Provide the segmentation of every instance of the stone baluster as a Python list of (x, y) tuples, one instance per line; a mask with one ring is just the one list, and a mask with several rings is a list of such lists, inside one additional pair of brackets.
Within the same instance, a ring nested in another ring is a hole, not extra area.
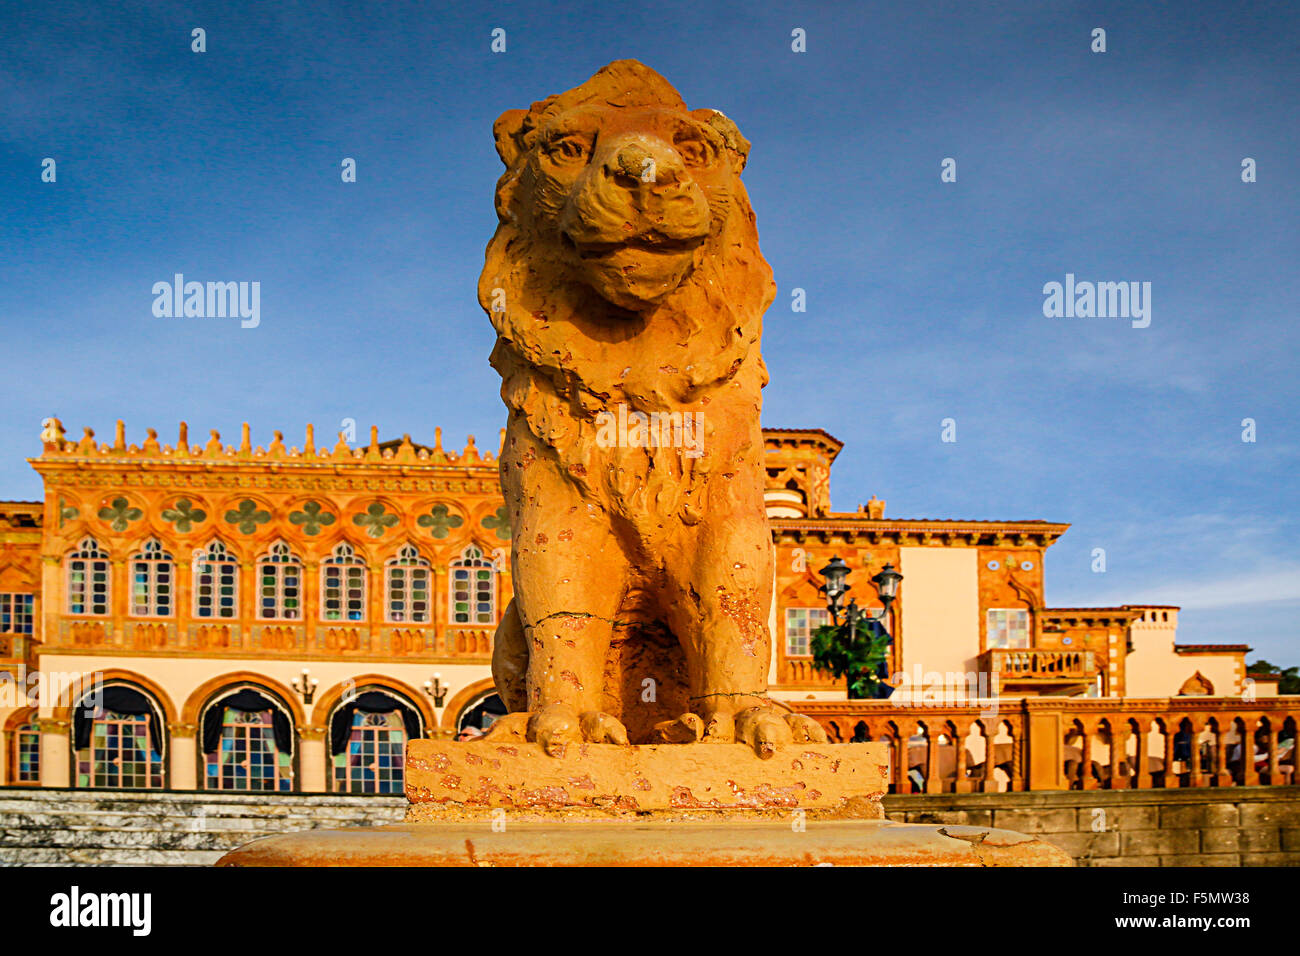
[(980, 785), (980, 790), (984, 792), (996, 792), (998, 788), (995, 777), (996, 755), (995, 739), (997, 735), (997, 727), (996, 723), (991, 727), (987, 724), (982, 725), (985, 746), (983, 778)]
[(1255, 736), (1257, 720), (1253, 717), (1244, 717), (1237, 721), (1241, 738), (1241, 765), (1242, 769), (1240, 781), (1243, 786), (1258, 786), (1260, 782), (1260, 773), (1256, 770), (1255, 751)]
[(955, 767), (954, 792), (961, 793), (971, 792), (973, 788), (973, 782), (967, 778), (967, 760), (966, 743), (971, 726), (970, 722), (960, 722), (954, 721)]
[(1214, 724), (1213, 765), (1213, 774), (1212, 779), (1213, 785), (1222, 787), (1231, 784), (1232, 780), (1227, 768), (1227, 748), (1225, 739), (1232, 724), (1226, 717), (1218, 717)]
[(940, 761), (940, 732), (935, 728), (929, 726), (925, 727), (926, 752), (925, 779), (924, 793), (943, 793), (943, 782)]
[(1267, 744), (1267, 771), (1270, 785), (1278, 785), (1280, 781), (1279, 755), (1277, 721), (1269, 717), (1268, 721), (1266, 738)]
[(1153, 724), (1145, 724), (1139, 719), (1136, 724), (1133, 770), (1134, 786), (1139, 789), (1149, 789), (1153, 787), (1149, 764), (1148, 755), (1150, 731)]
[(1127, 745), (1127, 738), (1126, 727), (1121, 717), (1114, 717), (1108, 721), (1109, 733), (1109, 778), (1108, 785), (1111, 790), (1125, 789), (1127, 785), (1127, 779), (1122, 772), (1124, 759), (1126, 755)]
[(1161, 780), (1161, 787), (1178, 787), (1178, 777), (1174, 773), (1174, 737), (1178, 735), (1178, 726), (1172, 722), (1165, 720), (1165, 778)]
[(1095, 724), (1090, 727), (1086, 726), (1082, 729), (1080, 745), (1081, 753), (1080, 761), (1081, 783), (1081, 790), (1095, 790), (1100, 788), (1100, 782), (1092, 772), (1092, 741), (1097, 729)]
[(1025, 749), (1025, 732), (1023, 726), (1011, 726), (1010, 730), (1012, 734), (1011, 755), (1011, 769), (1009, 791), (1022, 791), (1026, 789), (1026, 785), (1023, 764)]
[(1201, 755), (1200, 735), (1207, 725), (1189, 718), (1190, 734), (1190, 755), (1189, 786), (1194, 787), (1206, 787), (1206, 782)]

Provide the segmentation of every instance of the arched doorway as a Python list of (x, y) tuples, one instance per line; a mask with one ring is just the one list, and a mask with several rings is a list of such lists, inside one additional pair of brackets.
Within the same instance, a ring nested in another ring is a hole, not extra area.
[(456, 740), (470, 740), (482, 736), (499, 717), (507, 713), (507, 708), (494, 690), (489, 691), (467, 704), (458, 716), (456, 726)]
[(73, 784), (78, 788), (161, 789), (166, 786), (166, 726), (162, 708), (152, 695), (133, 685), (123, 682), (111, 682), (87, 692), (73, 706), (73, 748), (76, 771)]
[(424, 720), (419, 709), (408, 699), (389, 688), (381, 686), (362, 686), (356, 693), (344, 696), (332, 711), (328, 720), (330, 751), (331, 788), (336, 792), (398, 794), (404, 791), (404, 757), (407, 740), (424, 737)]
[(250, 683), (232, 685), (219, 690), (200, 711), (202, 788), (210, 790), (290, 792), (294, 789), (295, 730), (292, 710), (276, 695), (264, 687)]

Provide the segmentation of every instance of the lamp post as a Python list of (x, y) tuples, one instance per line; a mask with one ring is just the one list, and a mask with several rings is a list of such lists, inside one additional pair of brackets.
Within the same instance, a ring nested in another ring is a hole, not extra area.
[[(903, 576), (889, 562), (870, 579), (883, 605), (879, 612), (859, 609), (855, 598), (850, 598), (846, 606), (844, 599), (852, 587), (846, 581), (852, 569), (839, 557), (835, 555), (820, 572), (826, 583), (818, 589), (826, 597), (828, 611), (843, 643), (851, 644), (862, 639), (859, 634), (859, 625), (865, 622), (870, 630), (878, 630), (886, 638), (886, 646), (892, 646), (893, 640), (891, 632), (886, 625)], [(887, 697), (893, 689), (883, 682), (889, 675), (887, 662), (880, 662), (875, 675), (881, 680), (875, 686), (882, 697)], [(844, 617), (846, 628), (841, 625), (841, 613)], [(850, 687), (854, 676), (849, 675)]]

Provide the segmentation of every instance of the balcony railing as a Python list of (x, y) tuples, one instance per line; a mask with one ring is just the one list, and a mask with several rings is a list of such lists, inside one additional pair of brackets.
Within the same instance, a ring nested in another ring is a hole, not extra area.
[(1080, 682), (1088, 680), (1093, 672), (1093, 655), (1091, 651), (1074, 651), (1051, 649), (1029, 648), (1025, 649), (989, 649), (978, 656), (978, 668), (980, 672), (997, 675), (1000, 683), (1023, 681), (1071, 681)]
[(888, 742), (891, 755), (891, 793), (923, 793), (1024, 790), (1183, 788), (1213, 786), (1294, 786), (1298, 784), (1296, 749), (1297, 729), (1300, 724), (1300, 696), (1283, 696), (1247, 702), (1237, 698), (1118, 699), (1033, 697), (1016, 700), (973, 701), (967, 704), (934, 706), (927, 702), (905, 707), (886, 701), (796, 701), (791, 705), (821, 722), (834, 743), (865, 739)]

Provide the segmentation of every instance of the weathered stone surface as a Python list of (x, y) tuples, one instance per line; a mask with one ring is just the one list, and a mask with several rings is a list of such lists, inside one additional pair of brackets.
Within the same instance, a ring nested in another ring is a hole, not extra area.
[(508, 418), (500, 462), (502, 489), (510, 519), (514, 594), (494, 639), (495, 686), (510, 711), (491, 732), (558, 748), (574, 742), (644, 743), (742, 740), (763, 754), (784, 743), (826, 740), (818, 723), (772, 705), (767, 696), (773, 561), (764, 498), (764, 446), (759, 423), (760, 391), (768, 379), (759, 351), (762, 315), (776, 293), (771, 271), (759, 250), (755, 219), (740, 177), (750, 148), (734, 122), (713, 109), (688, 109), (678, 92), (655, 71), (631, 59), (610, 63), (579, 87), (502, 114), (493, 129), (505, 170), (495, 195), (499, 222), (479, 282), (479, 299), (498, 335), (490, 360), (500, 374)]
[(1239, 855), (1231, 853), (1209, 853), (1205, 854), (1187, 853), (1182, 853), (1175, 855), (1168, 855), (1159, 857), (1160, 867), (1228, 867), (1241, 865), (1242, 859)]
[[(1100, 824), (1107, 830), (1134, 830), (1155, 829), (1159, 827), (1159, 808), (1155, 806), (1130, 806), (1108, 803), (1103, 806), (1099, 801), (1097, 806), (1080, 808), (1077, 824), (1079, 831), (1092, 831), (1094, 827)], [(1095, 814), (1097, 809), (1103, 810), (1101, 815)]]
[(1300, 826), (1300, 791), (1297, 791), (1294, 799), (1289, 802), (1274, 802), (1241, 805), (1240, 822), (1243, 827), (1291, 827)]
[(1121, 853), (1126, 856), (1159, 855), (1190, 853), (1197, 853), (1200, 849), (1200, 831), (1196, 829), (1184, 830), (1163, 829), (1146, 831), (1129, 831), (1121, 832)]
[(139, 791), (108, 792), (43, 788), (11, 788), (0, 793), (0, 865), (46, 866), (63, 865), (88, 866), (118, 865), (183, 866), (210, 865), (228, 851), (266, 834), (324, 827), (363, 826), (401, 821), (407, 802), (402, 798), (340, 795), (191, 793)]
[(1237, 806), (1231, 803), (1204, 803), (1199, 805), (1169, 806), (1161, 808), (1160, 817), (1160, 827), (1170, 829), (1182, 829), (1194, 827), (1208, 827), (1212, 828), (1235, 827), (1239, 822), (1239, 812)]
[(998, 825), (1024, 832), (1042, 833), (1075, 831), (1076, 827), (1076, 815), (1073, 810), (1065, 809), (1020, 810), (1016, 809), (1009, 809), (998, 812), (996, 819)]
[(856, 816), (883, 818), (879, 803), (888, 781), (886, 744), (787, 744), (776, 747), (770, 759), (760, 759), (749, 747), (737, 744), (644, 745), (574, 744), (552, 757), (537, 743), (502, 744), (487, 740), (469, 742), (414, 740), (407, 745), (406, 786), (409, 799), (416, 807), (504, 807), (522, 810), (557, 810), (572, 807), (634, 813), (652, 810), (845, 810)]
[(281, 835), (260, 840), (223, 857), (218, 866), (627, 866), (689, 867), (706, 866), (1069, 866), (1066, 853), (1032, 837), (988, 828), (917, 826), (880, 821), (811, 821), (800, 831), (785, 823), (645, 823), (633, 827), (607, 822), (518, 823), (495, 832), (486, 815), (475, 824), (413, 824), (360, 830)]

